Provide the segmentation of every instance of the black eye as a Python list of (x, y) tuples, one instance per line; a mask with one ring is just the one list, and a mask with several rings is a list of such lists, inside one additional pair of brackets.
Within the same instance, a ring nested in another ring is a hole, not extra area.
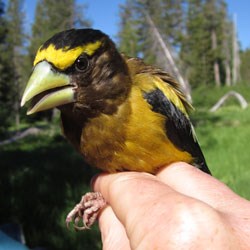
[(84, 55), (80, 55), (82, 56), (79, 56), (75, 62), (75, 67), (77, 71), (82, 72), (86, 71), (88, 69), (89, 63), (88, 58)]

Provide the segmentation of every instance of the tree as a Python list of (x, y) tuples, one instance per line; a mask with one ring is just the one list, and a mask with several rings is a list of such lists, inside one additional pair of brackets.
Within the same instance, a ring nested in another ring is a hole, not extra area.
[(19, 110), (22, 87), (22, 78), (23, 52), (25, 37), (23, 24), (24, 20), (24, 13), (22, 10), (23, 0), (9, 0), (7, 10), (7, 22), (8, 32), (6, 37), (6, 41), (8, 45), (9, 57), (8, 59), (11, 64), (13, 79), (11, 83), (12, 87), (12, 91), (14, 95), (13, 104), (13, 109), (15, 116), (15, 123), (17, 128), (18, 128), (20, 120)]
[(6, 128), (8, 127), (11, 121), (10, 118), (11, 118), (12, 108), (12, 97), (13, 97), (11, 85), (12, 75), (12, 70), (10, 60), (9, 62), (10, 57), (8, 53), (8, 45), (6, 40), (7, 32), (8, 32), (7, 27), (7, 22), (5, 17), (4, 16), (4, 6), (3, 1), (0, 1), (0, 107), (1, 105), (0, 114), (0, 137), (4, 136)]
[(35, 20), (32, 27), (32, 34), (29, 49), (30, 63), (32, 63), (37, 50), (41, 45), (45, 41), (53, 35), (58, 32), (67, 29), (75, 27), (90, 27), (90, 21), (84, 17), (84, 11), (86, 6), (82, 5), (80, 6), (76, 5), (75, 0), (63, 0), (59, 1), (47, 0), (38, 0), (35, 13)]
[(229, 30), (230, 25), (230, 21), (227, 14), (227, 7), (224, 0), (188, 0), (186, 26), (186, 35), (183, 41), (181, 52), (181, 56), (185, 63), (187, 75), (192, 86), (197, 86), (201, 84), (214, 84), (217, 86), (221, 86), (225, 81), (228, 86), (231, 81), (231, 48), (230, 44), (232, 40)]
[[(37, 3), (35, 13), (35, 18), (34, 22), (32, 26), (32, 32), (28, 49), (27, 62), (26, 71), (26, 75), (29, 75), (36, 53), (39, 47), (48, 39), (56, 33), (64, 30), (76, 27), (89, 27), (91, 23), (85, 16), (84, 13), (86, 6), (84, 5), (77, 5), (75, 0), (63, 0), (59, 1), (49, 0), (38, 0)], [(47, 111), (42, 114), (38, 114), (29, 119), (34, 119), (46, 117), (48, 120), (53, 118), (53, 111)]]
[(153, 22), (160, 34), (162, 39), (175, 60), (179, 70), (183, 73), (193, 87), (203, 84), (220, 86), (224, 84), (230, 85), (232, 73), (232, 42), (231, 21), (228, 16), (225, 0), (178, 0), (174, 1), (168, 0), (157, 0), (153, 1), (147, 0), (127, 0), (121, 9), (121, 22), (119, 36), (120, 47), (124, 51), (142, 57), (148, 63), (156, 65), (166, 70), (171, 74), (177, 77), (171, 65), (164, 55), (152, 27), (146, 18), (147, 14)]
[(189, 81), (192, 86), (196, 86), (202, 83), (207, 84), (213, 79), (211, 75), (211, 56), (209, 53), (211, 45), (210, 40), (210, 36), (209, 32), (205, 28), (205, 20), (203, 10), (203, 0), (187, 0), (186, 16), (185, 31), (185, 36), (183, 37), (180, 55), (184, 63), (184, 68)]
[(136, 57), (138, 56), (140, 52), (139, 37), (139, 30), (138, 23), (134, 9), (134, 1), (132, 0), (128, 0), (122, 5), (120, 5), (120, 13), (119, 11), (120, 19), (119, 29), (120, 28), (118, 35), (119, 43), (119, 48), (121, 52), (126, 54), (127, 55), (132, 57)]
[(22, 51), (23, 42), (24, 34), (22, 33), (23, 27), (22, 28), (24, 14), (22, 11), (22, 1), (16, 0), (8, 0), (7, 12), (4, 17), (4, 6), (2, 0), (0, 3), (0, 99), (1, 109), (0, 114), (1, 124), (0, 126), (6, 130), (6, 127), (13, 123), (13, 119), (15, 116), (15, 122), (17, 127), (19, 124), (19, 105), (20, 101), (21, 79)]
[(219, 59), (218, 42), (219, 44), (217, 32), (218, 26), (221, 23), (219, 19), (216, 11), (217, 11), (219, 6), (217, 6), (216, 0), (211, 0), (206, 2), (204, 6), (205, 20), (208, 21), (206, 24), (210, 33), (211, 37), (211, 50), (213, 54), (213, 63), (214, 79), (216, 86), (221, 86), (220, 68), (219, 63)]
[(131, 56), (138, 56), (143, 58), (146, 63), (152, 64), (165, 70), (178, 79), (187, 95), (190, 96), (188, 83), (183, 78), (180, 73), (180, 69), (175, 65), (178, 63), (177, 54), (172, 52), (175, 48), (179, 49), (181, 42), (183, 27), (183, 0), (172, 1), (166, 0), (157, 0), (153, 1), (147, 0), (127, 0), (120, 8), (120, 25), (119, 38), (120, 50)]
[(183, 28), (182, 0), (173, 1), (165, 0), (157, 0), (153, 1), (147, 0), (127, 0), (120, 8), (120, 23), (119, 40), (120, 48), (127, 53), (133, 56), (141, 56), (148, 63), (154, 64), (159, 66), (162, 68), (166, 68), (166, 60), (162, 53), (161, 49), (153, 34), (151, 25), (147, 22), (146, 14), (148, 14), (163, 37), (165, 43), (167, 43), (169, 47), (176, 47), (180, 45), (181, 36)]
[(183, 9), (182, 0), (171, 1), (169, 0), (158, 0), (154, 1), (146, 0), (141, 0), (137, 2), (136, 9), (139, 14), (140, 12), (140, 22), (141, 42), (143, 56), (145, 61), (156, 65), (168, 71), (173, 74), (174, 73), (169, 62), (163, 54), (161, 49), (152, 31), (152, 26), (148, 22), (146, 18), (146, 13), (149, 15), (162, 37), (167, 47), (172, 51), (172, 56), (177, 54), (173, 52), (180, 46), (182, 36), (183, 28)]

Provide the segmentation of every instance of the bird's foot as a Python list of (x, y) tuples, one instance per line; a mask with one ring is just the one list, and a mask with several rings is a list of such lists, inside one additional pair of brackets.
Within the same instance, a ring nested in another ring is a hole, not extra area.
[[(89, 192), (84, 195), (81, 200), (67, 216), (66, 220), (66, 224), (69, 229), (69, 223), (73, 222), (73, 225), (76, 230), (80, 230), (89, 229), (91, 226), (96, 220), (98, 215), (101, 210), (106, 204), (106, 202), (103, 197), (101, 193), (97, 192)], [(78, 224), (82, 223), (82, 225)]]

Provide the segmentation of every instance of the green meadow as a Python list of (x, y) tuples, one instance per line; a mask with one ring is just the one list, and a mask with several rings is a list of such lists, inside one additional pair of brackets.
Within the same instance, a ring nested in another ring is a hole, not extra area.
[[(200, 89), (194, 92), (194, 106), (198, 108), (191, 114), (196, 128), (196, 132), (201, 146), (206, 158), (208, 164), (214, 176), (225, 183), (237, 193), (245, 198), (250, 199), (250, 189), (248, 188), (250, 183), (250, 109), (249, 105), (246, 109), (242, 109), (235, 98), (229, 98), (219, 110), (213, 113), (208, 111), (217, 101), (222, 96), (232, 89), (227, 88), (217, 89)], [(243, 95), (248, 103), (250, 99), (250, 88), (246, 86), (235, 87), (234, 90)]]

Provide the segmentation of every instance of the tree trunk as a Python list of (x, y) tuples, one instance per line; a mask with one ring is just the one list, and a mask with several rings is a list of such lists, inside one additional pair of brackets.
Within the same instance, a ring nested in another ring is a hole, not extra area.
[(155, 25), (149, 14), (145, 12), (146, 18), (148, 22), (152, 29), (153, 33), (155, 37), (162, 49), (164, 54), (169, 62), (172, 68), (174, 73), (176, 74), (178, 81), (180, 84), (186, 96), (189, 101), (192, 101), (190, 91), (190, 87), (188, 83), (189, 82), (186, 82), (180, 73), (174, 61), (170, 51), (166, 44), (167, 43), (164, 43), (163, 39)]
[(225, 70), (226, 76), (225, 83), (226, 81), (226, 86), (231, 86), (231, 71), (230, 66), (228, 60), (225, 60)]
[(224, 59), (225, 77), (225, 82), (226, 86), (230, 86), (232, 85), (231, 68), (230, 62), (232, 62), (232, 53), (231, 49), (229, 45), (229, 40), (231, 45), (231, 42), (231, 23), (227, 22), (225, 22), (223, 28), (224, 37), (223, 42), (223, 51)]
[(233, 33), (233, 42), (232, 40), (233, 46), (233, 68), (232, 75), (233, 80), (232, 82), (234, 86), (240, 78), (239, 72), (240, 66), (239, 51), (237, 37), (237, 28), (236, 30), (237, 22), (237, 18), (235, 13), (234, 16)]
[[(216, 86), (219, 87), (221, 86), (220, 74), (218, 61), (219, 60), (215, 59), (214, 64), (214, 77)], [(212, 46), (213, 52), (214, 50), (216, 54), (217, 52), (217, 36), (214, 29), (213, 29), (211, 34), (212, 42)]]

